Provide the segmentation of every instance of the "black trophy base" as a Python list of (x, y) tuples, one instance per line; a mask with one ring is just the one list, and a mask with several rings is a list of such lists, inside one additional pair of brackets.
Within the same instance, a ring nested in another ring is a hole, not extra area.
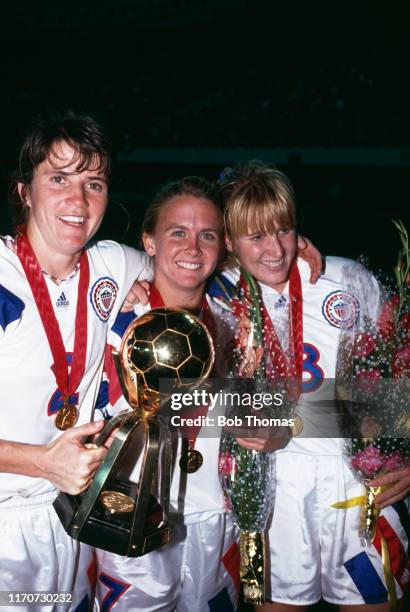
[[(133, 512), (112, 513), (104, 507), (98, 499), (80, 531), (76, 523), (76, 516), (82, 502), (82, 495), (72, 496), (61, 492), (53, 504), (57, 514), (64, 528), (71, 537), (92, 546), (124, 556), (135, 557), (142, 556), (166, 544), (169, 540), (169, 526), (163, 519), (162, 508), (154, 496), (150, 495), (148, 508), (143, 528), (142, 537), (133, 538), (134, 544), (130, 546), (131, 531)], [(116, 491), (135, 499), (136, 495), (136, 484), (126, 481), (115, 480), (107, 482), (103, 490)], [(142, 529), (140, 525), (136, 525), (136, 530)]]

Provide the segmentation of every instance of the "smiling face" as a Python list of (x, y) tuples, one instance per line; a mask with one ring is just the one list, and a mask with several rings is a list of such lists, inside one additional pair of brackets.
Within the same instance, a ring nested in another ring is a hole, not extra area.
[(295, 194), (290, 181), (287, 176), (277, 169), (260, 162), (250, 162), (244, 165), (236, 167), (222, 188), (225, 203), (224, 217), (228, 251), (235, 253), (242, 267), (260, 282), (282, 292), (289, 278), (291, 267), (296, 257), (297, 237), (295, 229), (296, 221)]
[(297, 246), (297, 236), (294, 229), (282, 229), (277, 226), (275, 230), (268, 232), (264, 231), (251, 233), (239, 236), (234, 240), (227, 239), (227, 247), (230, 252), (234, 252), (243, 268), (260, 282), (278, 291), (282, 292), (289, 278), (291, 267), (296, 256)]
[(214, 270), (220, 258), (222, 249), (222, 214), (212, 201), (190, 195), (182, 195), (174, 197), (164, 204), (159, 214), (154, 233), (143, 235), (144, 246), (148, 254), (155, 257), (154, 270), (154, 281), (164, 298), (175, 291), (182, 292), (203, 291), (207, 279)]
[(56, 271), (56, 266), (61, 268), (70, 267), (78, 261), (83, 247), (97, 231), (102, 221), (108, 201), (107, 179), (99, 168), (99, 160), (97, 156), (91, 166), (78, 172), (79, 156), (75, 148), (66, 142), (62, 141), (55, 144), (49, 156), (36, 167), (32, 181), (29, 186), (19, 183), (19, 194), (29, 208), (29, 215), (27, 227), (27, 234), (43, 269), (51, 272)]

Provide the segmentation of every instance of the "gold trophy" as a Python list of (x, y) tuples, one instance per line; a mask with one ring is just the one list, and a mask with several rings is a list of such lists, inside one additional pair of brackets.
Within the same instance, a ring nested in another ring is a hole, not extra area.
[[(90, 486), (84, 494), (75, 496), (60, 492), (53, 505), (65, 529), (70, 536), (95, 547), (126, 556), (134, 557), (141, 556), (167, 543), (169, 539), (168, 514), (171, 466), (171, 441), (166, 419), (158, 414), (159, 408), (166, 410), (170, 396), (176, 389), (189, 391), (209, 375), (214, 361), (213, 342), (207, 329), (197, 317), (180, 308), (155, 308), (131, 323), (124, 334), (119, 351), (113, 354), (123, 393), (132, 410), (121, 413), (110, 421), (95, 442), (100, 447), (117, 428), (113, 441)], [(141, 432), (144, 440), (143, 460), (138, 483), (118, 477), (118, 468), (137, 441), (141, 441)], [(159, 389), (162, 379), (172, 380), (165, 393)], [(158, 479), (160, 504), (155, 493)]]

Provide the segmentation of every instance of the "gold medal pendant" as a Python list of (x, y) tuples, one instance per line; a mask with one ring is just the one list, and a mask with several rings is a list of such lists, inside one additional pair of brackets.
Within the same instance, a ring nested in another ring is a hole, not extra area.
[(77, 406), (70, 404), (68, 404), (68, 400), (66, 399), (62, 408), (60, 408), (56, 416), (55, 423), (56, 426), (59, 430), (64, 431), (74, 426), (78, 420), (79, 412)]
[(201, 453), (196, 449), (190, 448), (181, 455), (179, 463), (181, 470), (186, 473), (193, 473), (197, 471), (202, 465), (203, 461), (203, 457)]
[(58, 388), (64, 398), (64, 404), (57, 413), (55, 420), (55, 424), (58, 429), (64, 431), (76, 424), (78, 417), (78, 408), (74, 405), (69, 405), (69, 399), (77, 390), (84, 374), (87, 354), (87, 297), (90, 280), (90, 267), (87, 253), (84, 249), (80, 256), (80, 271), (78, 285), (78, 297), (75, 317), (74, 350), (69, 370), (64, 343), (59, 324), (55, 314), (43, 272), (27, 235), (23, 234), (17, 240), (17, 254), (32, 292), (54, 362), (53, 370)]
[(299, 416), (297, 416), (293, 418), (294, 422), (294, 423), (291, 429), (292, 429), (292, 435), (295, 437), (299, 436), (302, 432), (304, 428), (304, 426), (303, 419)]
[(112, 514), (123, 513), (127, 513), (133, 511), (135, 504), (134, 500), (128, 496), (122, 493), (116, 491), (112, 491), (106, 490), (100, 496), (100, 500), (103, 506)]

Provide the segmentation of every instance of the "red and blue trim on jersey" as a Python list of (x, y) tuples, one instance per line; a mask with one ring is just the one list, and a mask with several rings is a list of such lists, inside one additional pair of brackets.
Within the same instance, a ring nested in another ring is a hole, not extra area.
[(0, 285), (0, 326), (6, 331), (7, 326), (15, 321), (19, 320), (25, 307), (25, 303), (17, 296), (7, 289), (2, 285)]
[[(410, 521), (408, 513), (403, 501), (386, 508), (386, 514), (382, 514), (379, 518), (376, 534), (372, 548), (378, 551), (381, 560), (381, 540), (383, 535), (388, 547), (392, 574), (403, 592), (408, 585), (410, 577), (408, 554), (408, 547), (410, 531)], [(371, 556), (365, 551), (359, 553), (343, 564), (366, 604), (388, 603), (388, 591), (373, 563)], [(398, 521), (397, 528), (403, 530), (399, 535), (393, 528), (391, 523), (388, 519), (391, 512), (390, 519), (395, 525)]]
[(116, 603), (125, 593), (131, 586), (131, 584), (121, 581), (105, 573), (100, 573), (98, 579), (107, 589), (107, 592), (102, 600), (101, 605), (101, 612), (109, 612), (113, 607)]
[[(224, 554), (222, 558), (222, 563), (233, 582), (238, 595), (240, 590), (240, 553), (238, 544), (235, 541)], [(233, 612), (236, 608), (231, 600), (227, 587), (226, 586), (207, 602), (208, 604), (210, 612)]]

